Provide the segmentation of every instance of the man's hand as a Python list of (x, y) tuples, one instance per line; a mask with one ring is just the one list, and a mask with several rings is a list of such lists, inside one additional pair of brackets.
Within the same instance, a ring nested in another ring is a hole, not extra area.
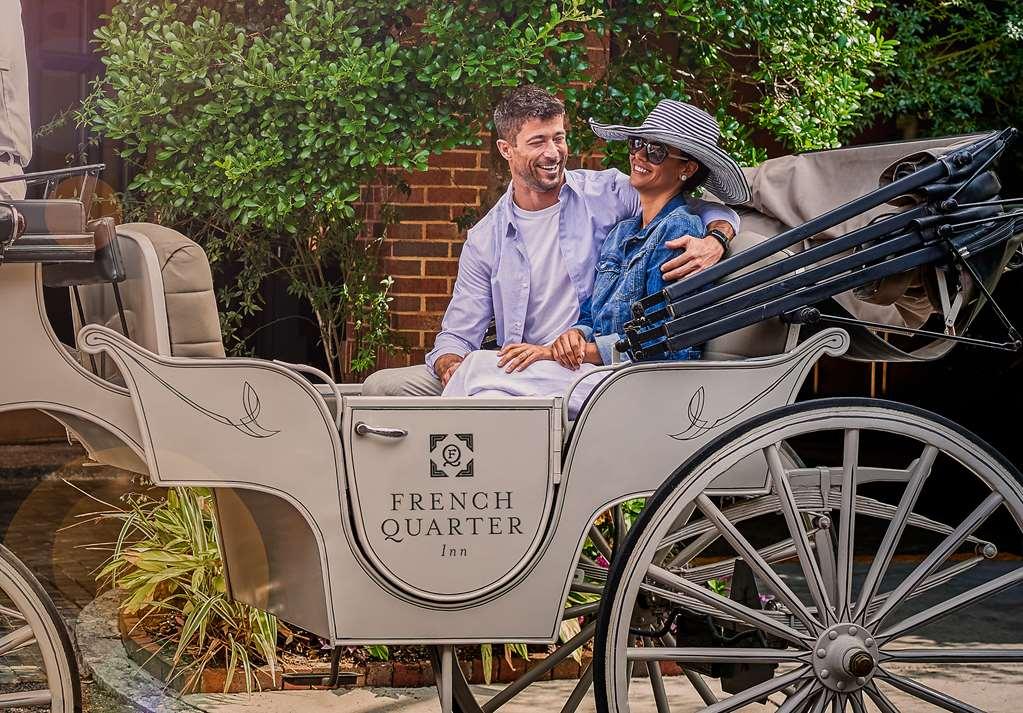
[(444, 354), (435, 360), (434, 368), (437, 375), (441, 382), (442, 387), (446, 386), (450, 379), (462, 362), (464, 357), (453, 354)]
[(554, 356), (550, 347), (528, 344), (513, 344), (502, 347), (498, 352), (499, 359), (497, 367), (505, 367), (506, 374), (524, 370), (532, 363), (543, 360), (553, 360)]
[(562, 366), (576, 371), (585, 360), (586, 346), (586, 341), (579, 329), (573, 328), (566, 331), (555, 340), (551, 346), (554, 360)]
[[(679, 238), (667, 241), (665, 244), (669, 249), (685, 251), (680, 255), (675, 257), (662, 264), (661, 268), (664, 280), (669, 282), (677, 280), (711, 266), (718, 262), (722, 258), (724, 251), (720, 243), (715, 238), (701, 238), (687, 235)], [(735, 235), (732, 226), (726, 221), (714, 221), (707, 225), (707, 230), (718, 229), (731, 239)]]

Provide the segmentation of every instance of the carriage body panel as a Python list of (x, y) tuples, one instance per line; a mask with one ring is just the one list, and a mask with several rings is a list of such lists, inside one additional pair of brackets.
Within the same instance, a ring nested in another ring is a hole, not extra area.
[[(226, 557), (234, 595), (342, 643), (395, 642), (553, 641), (558, 634), (561, 606), (591, 521), (610, 504), (653, 492), (682, 460), (738, 420), (793, 401), (808, 371), (823, 353), (840, 354), (849, 343), (843, 330), (822, 331), (787, 355), (735, 362), (672, 362), (621, 366), (599, 386), (580, 415), (562, 473), (560, 399), (448, 399), (344, 397), (341, 441), (324, 398), (299, 374), (280, 364), (248, 359), (200, 359), (156, 356), (105, 327), (89, 326), (79, 336), (84, 350), (114, 358), (131, 391), (153, 480), (160, 485), (197, 485), (234, 490), (232, 512), (251, 512), (231, 523), (251, 536), (234, 538)], [(295, 557), (305, 565), (317, 559), (327, 615), (312, 599), (268, 594), (294, 589)], [(272, 501), (253, 502), (249, 489), (286, 501), (275, 508), (295, 510), (311, 537), (273, 531), (254, 523), (274, 518)], [(748, 492), (763, 489), (767, 468), (755, 458), (715, 486), (722, 492)], [(359, 422), (408, 431), (408, 438), (392, 439), (356, 433)], [(462, 446), (457, 458), (443, 452), (452, 445)], [(411, 532), (404, 519), (420, 519)]]

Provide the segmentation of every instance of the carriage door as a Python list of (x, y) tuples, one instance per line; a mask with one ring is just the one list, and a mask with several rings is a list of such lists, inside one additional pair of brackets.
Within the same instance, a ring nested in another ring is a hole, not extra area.
[(539, 548), (553, 507), (554, 487), (560, 474), (561, 426), (560, 398), (498, 398), (492, 399), (345, 397), (341, 436), (345, 449), (347, 486), (356, 530), (363, 553), (392, 586), (409, 595), (440, 604), (456, 604), (485, 596), (513, 582)]

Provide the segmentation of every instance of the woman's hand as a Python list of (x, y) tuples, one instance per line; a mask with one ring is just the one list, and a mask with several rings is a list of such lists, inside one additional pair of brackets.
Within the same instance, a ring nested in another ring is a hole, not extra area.
[(576, 371), (584, 361), (586, 354), (586, 341), (580, 329), (573, 328), (568, 330), (558, 337), (551, 346), (554, 360), (562, 366)]
[(524, 370), (534, 362), (554, 359), (552, 348), (543, 346), (528, 344), (513, 344), (502, 347), (498, 352), (499, 359), (497, 367), (505, 367), (506, 374)]

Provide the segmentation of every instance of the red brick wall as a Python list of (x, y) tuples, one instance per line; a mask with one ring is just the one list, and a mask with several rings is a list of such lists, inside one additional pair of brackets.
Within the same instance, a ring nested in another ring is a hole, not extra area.
[[(385, 225), (380, 222), (381, 211), (371, 207), (367, 213), (374, 221), (369, 227), (376, 235), (382, 235), (381, 266), (384, 273), (393, 277), (391, 322), (407, 352), (380, 356), (379, 367), (386, 367), (422, 363), (426, 353), (431, 349), (453, 289), (459, 256), (467, 233), (454, 222), (461, 217), (469, 217), (468, 224), (473, 224), (486, 213), (507, 187), (507, 174), (503, 165), (490, 170), (493, 159), (486, 136), (483, 147), (453, 150), (431, 157), (427, 171), (404, 176), (411, 190), (407, 196), (390, 192), (386, 201), (393, 205), (397, 222)], [(583, 160), (571, 158), (569, 167), (600, 168), (600, 156), (591, 156)], [(383, 189), (377, 188), (366, 197), (376, 201), (384, 200)]]
[[(411, 190), (407, 197), (391, 192), (385, 196), (382, 188), (375, 188), (363, 198), (370, 204), (366, 214), (374, 235), (383, 235), (382, 271), (393, 277), (391, 319), (401, 341), (408, 349), (406, 353), (380, 357), (379, 367), (422, 363), (426, 352), (431, 349), (452, 291), (465, 232), (454, 222), (458, 217), (467, 216), (471, 225), (484, 215), (506, 188), (509, 179), (506, 165), (492, 146), (489, 135), (483, 135), (481, 146), (449, 151), (430, 158), (428, 171), (404, 176)], [(587, 38), (590, 69), (595, 77), (603, 73), (609, 49), (606, 41), (592, 34)], [(396, 222), (385, 225), (375, 204), (387, 202), (396, 207)], [(599, 168), (599, 157), (588, 157), (586, 167)], [(577, 168), (582, 162), (574, 158), (569, 165)]]
[(408, 196), (392, 191), (386, 198), (378, 187), (371, 200), (389, 202), (395, 221), (384, 225), (380, 210), (370, 210), (371, 228), (376, 235), (382, 235), (381, 266), (383, 272), (393, 278), (391, 320), (402, 344), (408, 348), (407, 353), (381, 357), (380, 367), (422, 363), (425, 353), (430, 349), (451, 295), (464, 234), (454, 221), (468, 211), (475, 211), (482, 217), (481, 196), (487, 192), (490, 179), (488, 146), (479, 148), (459, 149), (431, 157), (428, 171), (405, 175), (404, 179), (410, 188)]

